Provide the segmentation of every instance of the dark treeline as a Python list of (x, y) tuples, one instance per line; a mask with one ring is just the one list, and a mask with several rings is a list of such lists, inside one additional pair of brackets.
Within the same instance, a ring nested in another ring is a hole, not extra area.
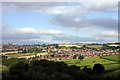
[(11, 65), (9, 65), (9, 70), (5, 72), (2, 73), (2, 80), (118, 80), (120, 79), (113, 77), (115, 76), (105, 76), (107, 77), (99, 76), (103, 74), (104, 74), (105, 70), (104, 66), (100, 64), (95, 64), (93, 67), (93, 69), (85, 67), (82, 69), (79, 67), (75, 65), (69, 66), (65, 63), (63, 62), (58, 62), (43, 60), (33, 60), (29, 62), (28, 62), (24, 60), (22, 60), (18, 61), (18, 62)]

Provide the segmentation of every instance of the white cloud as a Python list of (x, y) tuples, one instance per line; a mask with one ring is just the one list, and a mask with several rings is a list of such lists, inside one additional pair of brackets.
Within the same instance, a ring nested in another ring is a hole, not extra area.
[(56, 35), (59, 34), (57, 35), (63, 34), (63, 32), (59, 30), (43, 30), (29, 27), (26, 27), (22, 28), (17, 28), (11, 29), (13, 30), (9, 33), (18, 34), (46, 34), (53, 35), (51, 34)]
[[(54, 16), (58, 15), (64, 17), (68, 16), (71, 17), (78, 17), (84, 14), (85, 13), (86, 13), (85, 9), (84, 11), (82, 7), (77, 5), (78, 6), (60, 6), (52, 7), (44, 9), (43, 13), (46, 12), (44, 13), (49, 14)], [(77, 12), (76, 13), (76, 11), (77, 11)]]
[(65, 33), (59, 30), (43, 30), (30, 27), (19, 28), (15, 28), (5, 27), (4, 25), (2, 35), (3, 40), (12, 39), (20, 39), (18, 40), (22, 39), (26, 39), (25, 40), (29, 39), (33, 39), (40, 38), (43, 36), (49, 35), (47, 36), (58, 35), (62, 35)]
[[(63, 34), (63, 32), (59, 30), (46, 30), (46, 32), (45, 32), (46, 34), (58, 34), (59, 35), (59, 34)], [(44, 33), (44, 32), (43, 32)]]
[(54, 35), (53, 40), (57, 40), (65, 43), (69, 42), (67, 43), (82, 43), (80, 42), (85, 43), (89, 43), (87, 42), (92, 43), (99, 43), (112, 42), (117, 42), (118, 38), (114, 38), (114, 39), (110, 37), (111, 38), (99, 37), (94, 36), (90, 37), (82, 37), (76, 36), (72, 36), (68, 35), (70, 36), (66, 35), (62, 35), (64, 36), (55, 36)]
[[(33, 3), (29, 2), (11, 2), (5, 3), (3, 2), (2, 6), (4, 11), (5, 9), (10, 11), (11, 9), (11, 11), (16, 10), (29, 10), (34, 11), (38, 11), (42, 12), (40, 11), (47, 12), (49, 15), (51, 11), (51, 14), (63, 14), (70, 13), (67, 15), (73, 14), (74, 12), (75, 16), (77, 14), (82, 15), (78, 13), (80, 13), (84, 11), (84, 12), (88, 11), (86, 12), (91, 11), (102, 11), (100, 12), (105, 11), (113, 11), (117, 10), (118, 6), (116, 5), (118, 5), (118, 1), (113, 0), (107, 1), (93, 1), (85, 0), (87, 1), (76, 2), (72, 2), (74, 3), (70, 2), (66, 3), (67, 2), (49, 2), (51, 1), (47, 2), (31, 2)], [(72, 4), (70, 5), (67, 4)]]
[[(81, 30), (97, 27), (104, 30), (114, 30), (118, 29), (117, 22), (118, 21), (111, 18), (107, 18), (95, 19), (97, 18), (92, 19), (88, 19), (87, 20), (86, 15), (92, 12), (107, 12), (112, 11), (117, 12), (117, 4), (116, 0), (109, 0), (109, 3), (108, 1), (101, 0), (97, 2), (92, 1), (92, 2), (89, 0), (84, 0), (86, 1), (82, 1), (76, 5), (74, 3), (70, 5), (69, 6), (63, 3), (55, 3), (47, 2), (38, 3), (34, 2), (30, 3), (29, 2), (21, 3), (13, 3), (11, 2), (7, 3), (3, 3), (3, 11), (5, 10), (10, 11), (23, 10), (27, 10), (49, 15), (53, 17), (50, 23), (52, 23), (52, 25), (56, 25)], [(89, 38), (81, 37), (68, 36), (62, 37), (58, 36), (56, 37), (54, 36), (54, 40), (49, 39), (47, 40), (47, 38), (41, 38), (41, 35), (60, 35), (64, 33), (63, 32), (59, 30), (41, 30), (33, 28), (27, 27), (23, 27), (25, 28), (19, 28), (9, 29), (3, 30), (3, 39), (21, 39), (27, 41), (27, 40), (34, 41), (42, 41), (46, 40), (45, 42), (55, 42), (53, 41), (60, 42), (67, 42), (84, 41), (88, 42), (88, 40), (92, 42), (96, 41), (100, 42), (99, 41), (103, 42), (109, 40), (108, 38), (106, 39), (96, 36), (99, 38), (92, 38), (94, 37)], [(98, 34), (100, 35), (98, 36), (105, 36), (103, 37), (110, 36), (108, 37), (117, 36), (117, 33), (115, 32), (102, 32)], [(95, 27), (92, 27), (93, 26)]]
[(82, 30), (90, 28), (88, 29), (92, 29), (96, 27), (97, 28), (104, 30), (117, 30), (118, 28), (118, 24), (117, 20), (109, 18), (102, 18), (88, 19), (81, 19), (76, 21), (76, 20), (71, 17), (65, 17), (58, 16), (54, 17), (51, 21), (50, 19), (50, 23), (53, 25), (56, 25), (64, 27), (73, 28), (80, 30), (82, 29)]
[[(97, 0), (21, 0), (17, 1), (13, 0), (2, 0), (2, 2), (98, 2)], [(104, 1), (109, 2), (118, 2), (120, 0), (100, 0), (99, 2), (106, 2)]]
[(85, 7), (83, 8), (85, 8), (89, 10), (98, 11), (115, 11), (116, 10), (117, 11), (118, 6), (117, 8), (118, 2), (118, 0), (114, 1), (116, 0), (108, 0), (104, 1), (96, 1), (98, 2), (90, 1), (92, 2), (86, 1), (81, 4)]
[[(93, 43), (93, 42), (97, 43), (96, 42), (100, 43), (107, 42), (117, 42), (117, 37), (116, 39), (117, 33), (113, 31), (109, 32), (110, 31), (105, 32), (101, 32), (100, 34), (89, 37), (84, 37), (67, 35), (63, 34), (63, 32), (58, 30), (44, 30), (36, 29), (31, 27), (21, 28), (14, 29), (10, 28), (6, 28), (9, 30), (5, 30), (5, 26), (4, 29), (5, 32), (3, 32), (3, 42), (18, 43), (23, 43), (28, 44), (35, 43), (33, 44), (38, 43), (73, 43), (82, 42), (87, 43), (85, 42), (89, 43), (87, 42)], [(105, 37), (108, 36), (110, 37)], [(114, 36), (114, 40), (113, 38)]]
[(116, 38), (114, 37), (118, 38), (118, 37), (120, 33), (119, 33), (115, 31), (105, 31), (101, 32), (93, 36), (100, 37), (105, 37)]
[(14, 33), (25, 34), (38, 33), (38, 30), (34, 28), (24, 27), (26, 28), (17, 28), (13, 29), (12, 33)]

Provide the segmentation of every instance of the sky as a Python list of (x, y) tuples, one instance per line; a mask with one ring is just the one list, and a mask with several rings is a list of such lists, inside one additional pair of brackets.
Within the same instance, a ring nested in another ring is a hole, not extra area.
[(32, 2), (2, 2), (2, 42), (5, 43), (25, 44), (41, 44), (66, 43), (103, 43), (114, 42), (118, 42), (118, 2), (116, 1), (112, 1), (112, 0), (109, 2), (81, 2)]

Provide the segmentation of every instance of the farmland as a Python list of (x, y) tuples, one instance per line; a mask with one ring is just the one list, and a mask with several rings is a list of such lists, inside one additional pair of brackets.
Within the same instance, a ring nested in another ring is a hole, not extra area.
[(19, 53), (15, 54), (4, 54), (10, 58), (18, 57), (25, 56), (30, 56), (35, 54), (31, 53), (26, 53), (28, 54), (22, 53)]
[[(27, 54), (23, 53), (10, 53), (12, 54), (9, 53), (4, 55), (7, 56), (9, 58), (26, 58), (35, 57), (35, 54), (33, 53), (25, 53)], [(47, 55), (49, 53), (37, 53), (37, 56), (43, 55)]]
[[(103, 78), (108, 78), (104, 80), (108, 80), (109, 77), (112, 78), (116, 79), (118, 76), (118, 72), (120, 72), (120, 67), (118, 56), (120, 56), (119, 51), (119, 47), (113, 47), (115, 48), (109, 47), (105, 47), (102, 45), (92, 44), (94, 45), (88, 44), (88, 45), (86, 44), (79, 48), (74, 45), (72, 46), (74, 47), (63, 47), (55, 46), (57, 47), (51, 46), (46, 46), (48, 47), (42, 46), (43, 47), (37, 46), (31, 46), (31, 47), (27, 45), (27, 47), (22, 47), (22, 49), (18, 49), (15, 51), (9, 51), (3, 52), (1, 53), (2, 59), (2, 64), (0, 67), (1, 68), (0, 71), (3, 71), (4, 75), (4, 78), (9, 78), (8, 75), (11, 76), (12, 76), (10, 80), (15, 77), (14, 76), (14, 75), (19, 76), (19, 74), (22, 74), (22, 76), (27, 76), (29, 79), (29, 76), (36, 78), (38, 76), (40, 78), (39, 75), (41, 76), (41, 74), (45, 73), (46, 76), (45, 77), (50, 75), (46, 80), (50, 79), (54, 80), (58, 80), (56, 79), (52, 79), (53, 78), (50, 76), (55, 75), (56, 75), (57, 78), (58, 72), (62, 76), (65, 74), (71, 76), (75, 78), (70, 80), (80, 80), (84, 74), (85, 77), (81, 80), (88, 80), (86, 76), (93, 80), (92, 78), (101, 78), (101, 80), (105, 79)], [(20, 73), (18, 74), (11, 74), (15, 72), (13, 71), (17, 71)], [(101, 67), (96, 66), (97, 65), (101, 65)], [(31, 75), (32, 74), (38, 75), (37, 76)], [(95, 65), (97, 68), (98, 69), (95, 69)], [(64, 79), (59, 79), (62, 80), (66, 80)], [(27, 77), (23, 77), (21, 78), (25, 78)], [(22, 50), (24, 51), (19, 51)], [(30, 75), (26, 75), (27, 74), (28, 74)], [(25, 80), (27, 79), (22, 79)], [(70, 79), (65, 79), (68, 80)], [(32, 69), (32, 73), (31, 72)], [(57, 74), (56, 72), (57, 70)], [(51, 75), (49, 74), (53, 74)], [(63, 72), (60, 72), (61, 71)], [(50, 78), (51, 77), (51, 79)]]
[[(92, 68), (94, 65), (95, 64), (99, 63), (103, 65), (104, 65), (106, 71), (107, 70), (112, 70), (118, 68), (119, 68), (120, 64), (119, 66), (118, 62), (119, 64), (118, 60), (119, 62), (118, 56), (120, 56), (120, 53), (119, 55), (115, 54), (116, 55), (104, 56), (100, 57), (86, 58), (82, 59), (84, 60), (76, 59), (69, 59), (57, 60), (60, 62), (64, 62), (68, 64), (70, 67), (70, 65), (74, 65), (78, 66), (82, 68), (86, 66)], [(22, 58), (33, 57), (36, 55), (34, 53), (29, 53), (25, 54), (23, 53), (20, 53), (16, 54), (4, 54), (9, 57), (7, 58), (20, 58), (18, 57)], [(38, 53), (37, 55), (44, 55), (45, 54), (45, 55), (48, 53)], [(4, 65), (3, 68), (5, 69), (7, 68), (4, 68)]]
[(0, 71), (3, 71), (8, 70), (8, 67), (4, 65), (1, 65), (0, 63)]
[[(120, 67), (118, 66), (120, 66), (118, 62), (105, 59), (103, 59), (99, 57), (96, 57), (92, 58), (86, 58), (82, 60), (77, 59), (63, 60), (59, 60), (60, 62), (64, 62), (68, 64), (69, 65), (76, 65), (81, 67), (81, 68), (86, 66), (92, 68), (94, 64), (100, 63), (100, 64), (104, 65), (106, 71), (107, 70), (112, 70), (118, 68)], [(119, 55), (113, 55), (109, 56), (111, 58), (114, 57), (112, 58), (118, 60), (117, 56)], [(105, 56), (104, 55), (104, 57), (105, 57)]]
[(86, 47), (91, 48), (99, 49), (103, 47), (102, 45), (86, 45)]
[(118, 55), (113, 55), (107, 56), (103, 56), (103, 58), (101, 57), (102, 58), (98, 57), (90, 58), (86, 58), (82, 60), (77, 59), (63, 60), (59, 60), (60, 62), (64, 62), (68, 64), (69, 66), (74, 65), (78, 66), (82, 68), (84, 68), (86, 65), (87, 67), (92, 69), (94, 65), (95, 64), (99, 63), (103, 65), (104, 66), (106, 71), (109, 71), (101, 75), (104, 76), (111, 76), (111, 75), (116, 77), (120, 76), (118, 75), (120, 72), (120, 63), (118, 62), (119, 60), (118, 56), (120, 56), (120, 54)]
[(112, 55), (110, 56), (103, 56), (100, 58), (111, 60), (115, 61), (119, 61), (120, 63), (120, 58), (119, 60), (120, 56), (120, 55)]
[[(70, 68), (72, 65), (75, 65), (81, 68), (82, 69), (87, 66), (89, 68), (93, 69), (94, 64), (100, 63), (101, 64), (105, 67), (105, 70), (106, 72), (97, 76), (96, 77), (100, 78), (100, 77), (104, 78), (103, 77), (113, 76), (117, 78), (119, 76), (117, 75), (120, 71), (120, 67), (118, 66), (120, 66), (118, 61), (119, 61), (118, 57), (120, 54), (116, 54), (108, 56), (104, 56), (98, 57), (100, 56), (94, 57), (90, 57), (82, 59), (77, 59), (79, 58), (75, 59), (66, 59), (58, 60), (54, 60), (54, 62), (63, 62), (67, 63)], [(19, 59), (16, 57), (21, 57), (32, 56), (36, 54), (28, 53), (27, 54), (19, 53), (17, 54), (5, 54), (6, 56), (10, 58), (11, 57), (12, 58), (13, 56), (17, 58), (16, 61), (17, 60)], [(0, 71), (7, 72), (5, 71), (9, 72), (9, 65), (8, 67), (5, 65), (1, 65), (0, 68), (1, 68)], [(14, 60), (16, 59), (9, 59), (9, 61), (8, 62), (12, 60)], [(38, 55), (40, 54), (44, 54), (42, 53), (38, 53)], [(11, 62), (12, 65), (12, 62), (16, 62), (14, 61)], [(95, 75), (93, 76), (95, 77)], [(48, 62), (47, 63), (48, 65)]]

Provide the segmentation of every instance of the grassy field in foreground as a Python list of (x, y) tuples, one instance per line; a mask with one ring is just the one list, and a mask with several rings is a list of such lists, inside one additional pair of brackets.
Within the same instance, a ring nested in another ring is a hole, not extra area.
[(109, 76), (113, 75), (114, 77), (118, 77), (120, 74), (120, 70), (115, 70), (117, 71), (113, 71), (108, 73), (103, 74), (103, 76)]
[(109, 70), (114, 69), (119, 67), (120, 65), (118, 62), (104, 59), (102, 59), (99, 57), (96, 57), (92, 58), (86, 58), (81, 61), (82, 60), (77, 59), (63, 60), (59, 60), (59, 62), (64, 62), (68, 64), (69, 65), (74, 65), (82, 67), (81, 68), (85, 66), (87, 66), (91, 68), (95, 65), (93, 64), (99, 63), (103, 65), (104, 65), (105, 69), (105, 70)]

